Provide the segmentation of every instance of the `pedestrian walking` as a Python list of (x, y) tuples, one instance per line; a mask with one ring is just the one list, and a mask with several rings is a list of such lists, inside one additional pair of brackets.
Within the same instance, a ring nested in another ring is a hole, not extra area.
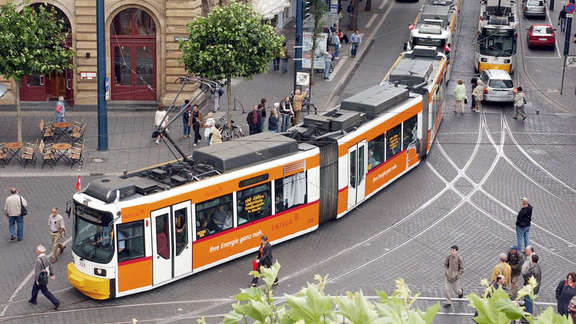
[(571, 272), (567, 275), (566, 280), (561, 280), (556, 289), (555, 295), (557, 300), (557, 310), (559, 314), (564, 315), (569, 315), (568, 307), (570, 302), (572, 298), (576, 296), (576, 273)]
[(466, 88), (462, 80), (458, 80), (456, 87), (455, 85), (454, 94), (455, 100), (454, 113), (464, 113), (464, 105), (467, 100), (466, 92)]
[(273, 60), (273, 71), (279, 71), (280, 69), (281, 52), (279, 53), (277, 53)]
[(281, 61), (282, 67), (281, 65), (282, 71), (282, 73), (286, 73), (288, 70), (288, 60), (290, 57), (288, 53), (288, 49), (286, 41), (284, 41), (282, 47), (281, 57)]
[(353, 2), (354, 1), (350, 1), (346, 9), (348, 17), (348, 27), (351, 31), (353, 28), (353, 20), (355, 9)]
[(573, 324), (576, 324), (576, 296), (572, 298), (568, 307), (569, 314)]
[(259, 131), (260, 119), (261, 118), (258, 105), (254, 105), (253, 110), (247, 114), (247, 120), (246, 118), (249, 128), (249, 133), (250, 135), (257, 134)]
[(26, 199), (22, 197), (19, 193), (17, 188), (10, 188), (10, 195), (6, 199), (4, 207), (4, 212), (9, 221), (9, 226), (10, 240), (12, 241), (16, 240), (20, 241), (23, 239), (23, 235), (24, 217), (27, 213), (26, 206), (27, 208), (27, 203)]
[(259, 132), (262, 132), (264, 129), (265, 124), (267, 115), (266, 110), (266, 99), (264, 98), (262, 98), (259, 105), (260, 121), (259, 128)]
[[(261, 243), (258, 252), (256, 260), (258, 264), (258, 272), (261, 272), (261, 267), (265, 267), (268, 268), (272, 267), (273, 262), (272, 247), (268, 240), (267, 236), (263, 235), (261, 238)], [(251, 284), (253, 287), (257, 285), (258, 281), (258, 277), (254, 277)], [(272, 286), (278, 286), (278, 277), (277, 276)]]
[(213, 117), (214, 113), (210, 112), (206, 114), (206, 119), (202, 127), (204, 128), (204, 138), (206, 138), (209, 145), (211, 145), (211, 139), (213, 130), (216, 123), (216, 122)]
[(511, 296), (515, 296), (519, 288), (518, 281), (522, 274), (523, 259), (521, 254), (520, 254), (516, 245), (515, 245), (510, 248), (507, 257), (507, 261), (511, 268), (511, 279), (510, 277), (511, 286), (510, 290)]
[(338, 33), (337, 32), (333, 32), (332, 35), (331, 40), (332, 38), (332, 45), (334, 49), (334, 59), (339, 59), (340, 51), (340, 38)]
[(182, 114), (183, 128), (183, 138), (188, 138), (190, 137), (191, 129), (189, 121), (190, 117), (191, 110), (190, 105), (190, 100), (186, 99), (184, 102), (183, 107), (182, 107), (184, 110)]
[(202, 113), (199, 111), (199, 107), (196, 103), (193, 107), (190, 118), (190, 123), (194, 132), (194, 139), (193, 146), (197, 146), (198, 142), (202, 140), (202, 137), (200, 133), (200, 129), (204, 122)]
[[(522, 246), (527, 247), (529, 244), (529, 232), (531, 223), (532, 211), (532, 207), (529, 203), (527, 198), (525, 197), (521, 199), (522, 203), (522, 207), (519, 212), (517, 216), (516, 225), (516, 230), (518, 246), (521, 250)], [(521, 244), (524, 243), (524, 245)]]
[(453, 245), (450, 249), (450, 254), (446, 258), (444, 264), (445, 286), (444, 290), (445, 298), (444, 306), (448, 307), (452, 305), (452, 293), (455, 293), (459, 298), (463, 298), (463, 291), (460, 285), (460, 280), (464, 271), (464, 266), (462, 257), (458, 253), (459, 249), (457, 245)]
[(343, 30), (339, 30), (338, 33), (337, 33), (340, 40), (340, 43), (341, 45), (343, 41), (346, 45), (347, 44), (349, 43), (349, 39), (347, 35), (346, 34), (341, 31)]
[(514, 104), (514, 114), (513, 118), (516, 120), (519, 114), (522, 116), (522, 120), (524, 120), (527, 118), (525, 110), (526, 98), (524, 93), (522, 87), (518, 87), (515, 89)]
[(291, 102), (290, 101), (290, 97), (286, 96), (280, 105), (280, 109), (281, 121), (280, 132), (286, 132), (289, 127), (289, 125), (294, 114), (294, 113)]
[(167, 121), (168, 119), (167, 112), (162, 104), (159, 104), (156, 111), (155, 116), (154, 123), (156, 130), (154, 133), (156, 135), (155, 140), (156, 144), (159, 144), (161, 139), (163, 138), (162, 132), (166, 130)]
[(300, 89), (297, 89), (292, 99), (293, 105), (292, 103), (293, 112), (294, 110), (294, 115), (293, 126), (294, 126), (300, 123), (300, 121), (302, 106), (304, 99), (308, 93), (308, 89), (306, 89), (302, 94)]
[(31, 304), (36, 305), (37, 301), (38, 292), (41, 291), (44, 296), (51, 301), (54, 306), (54, 310), (58, 310), (60, 303), (58, 299), (48, 290), (48, 278), (50, 277), (51, 280), (55, 280), (55, 275), (52, 269), (51, 264), (48, 258), (45, 254), (47, 249), (42, 245), (38, 245), (36, 248), (36, 253), (37, 257), (35, 261), (34, 268), (34, 283), (32, 289), (31, 298), (27, 301)]
[(499, 263), (495, 266), (494, 267), (492, 272), (491, 279), (492, 283), (497, 281), (497, 276), (500, 275), (504, 275), (506, 278), (505, 282), (504, 287), (508, 288), (510, 282), (511, 274), (511, 268), (509, 264), (507, 262), (507, 256), (504, 252), (499, 255)]
[(66, 122), (65, 118), (66, 110), (65, 101), (63, 96), (59, 96), (57, 103), (56, 101), (55, 116), (55, 121), (58, 122)]
[(350, 38), (351, 46), (351, 57), (355, 57), (357, 53), (359, 45), (361, 44), (362, 39), (358, 29), (355, 29), (353, 34), (352, 34)]
[(326, 50), (325, 52), (324, 50), (323, 57), (325, 62), (324, 73), (324, 79), (327, 80), (329, 79), (332, 61), (332, 54), (328, 51), (330, 50)]
[(212, 98), (214, 103), (214, 107), (213, 111), (216, 112), (220, 107), (219, 101), (221, 96), (224, 94), (224, 91), (221, 85), (217, 82), (216, 83), (211, 89)]
[[(536, 296), (539, 292), (541, 284), (541, 269), (539, 263), (539, 257), (535, 254), (531, 254), (529, 262), (529, 266), (525, 274), (523, 275), (525, 284), (527, 284), (530, 278), (534, 278), (538, 284), (534, 289), (534, 293)], [(526, 311), (533, 314), (533, 300), (529, 296), (525, 296), (524, 300), (525, 300)]]
[(221, 125), (219, 124), (215, 124), (212, 128), (211, 135), (209, 143), (211, 145), (222, 143), (222, 136), (220, 130), (221, 129)]
[(473, 95), (475, 100), (475, 104), (474, 111), (476, 112), (480, 112), (481, 108), (481, 104), (483, 100), (484, 89), (484, 85), (482, 81), (481, 80), (477, 80), (477, 84), (473, 91)]
[(558, 26), (559, 25), (561, 29), (561, 32), (565, 32), (566, 26), (566, 14), (567, 14), (564, 6), (562, 6), (562, 8), (559, 14)]
[[(475, 77), (473, 77), (470, 82), (471, 82), (471, 88), (472, 92), (473, 92), (477, 85), (477, 80), (479, 80)], [(470, 108), (473, 112), (475, 108), (475, 99), (474, 95), (471, 95), (471, 104)]]
[(64, 222), (64, 218), (58, 213), (58, 208), (54, 207), (51, 211), (48, 222), (50, 238), (52, 243), (52, 262), (57, 262), (58, 258), (63, 252), (66, 247), (61, 241), (65, 234), (66, 230)]
[(278, 133), (279, 125), (279, 115), (278, 110), (280, 106), (280, 104), (278, 103), (274, 103), (274, 107), (271, 111), (270, 116), (268, 122), (268, 130), (274, 133)]

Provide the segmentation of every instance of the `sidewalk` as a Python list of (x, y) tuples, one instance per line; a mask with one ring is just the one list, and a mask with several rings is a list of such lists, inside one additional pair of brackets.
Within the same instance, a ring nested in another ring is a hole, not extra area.
[[(10, 165), (0, 169), (0, 177), (58, 176), (95, 175), (119, 175), (125, 170), (129, 171), (176, 159), (165, 144), (157, 145), (152, 141), (154, 111), (110, 111), (108, 115), (109, 150), (105, 152), (97, 152), (97, 116), (95, 112), (70, 112), (66, 118), (71, 121), (80, 120), (87, 121), (85, 162), (83, 166), (72, 169), (61, 161), (53, 168), (47, 166), (41, 169), (41, 157), (35, 168), (28, 167), (24, 169), (14, 161)], [(385, 1), (374, 0), (372, 12), (365, 12), (362, 5), (359, 9), (359, 28), (364, 36), (356, 58), (350, 58), (350, 47), (346, 45), (341, 46), (341, 55), (329, 80), (323, 80), (323, 73), (315, 73), (315, 81), (311, 91), (312, 101), (318, 108), (319, 112), (335, 106), (338, 102), (331, 102), (344, 87), (349, 76), (367, 51), (374, 35), (372, 31), (382, 24), (371, 25), (380, 12), (377, 8)], [(289, 60), (288, 73), (274, 72), (270, 61), (269, 72), (257, 75), (251, 80), (238, 79), (232, 81), (232, 94), (237, 108), (232, 113), (232, 119), (247, 132), (245, 116), (261, 98), (267, 98), (267, 118), (274, 103), (278, 102), (292, 90), (294, 73), (293, 61)], [(52, 112), (23, 112), (23, 141), (35, 143), (39, 136), (39, 124), (41, 119), (48, 121), (53, 119)], [(16, 137), (15, 112), (0, 112), (0, 124), (5, 125), (0, 130), (0, 142), (13, 142)], [(171, 136), (186, 154), (190, 154), (194, 148), (190, 139), (182, 139), (182, 122), (178, 120), (169, 128)], [(286, 36), (290, 55), (294, 58), (294, 23), (290, 22), (283, 31)], [(221, 97), (219, 114), (225, 113), (227, 108), (226, 94)], [(207, 100), (201, 109), (205, 113), (213, 108), (213, 100)], [(207, 144), (204, 138), (199, 147)], [(344, 29), (345, 33), (350, 34), (348, 30)]]

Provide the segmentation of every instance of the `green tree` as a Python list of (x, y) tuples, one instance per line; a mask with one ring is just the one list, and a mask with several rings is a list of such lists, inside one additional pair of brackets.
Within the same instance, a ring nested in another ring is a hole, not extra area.
[(310, 80), (310, 86), (312, 86), (314, 82), (314, 68), (317, 45), (317, 39), (318, 35), (322, 30), (323, 19), (327, 9), (327, 6), (325, 0), (307, 0), (307, 5), (313, 21), (312, 49), (311, 63)]
[(17, 7), (11, 2), (0, 8), (0, 74), (9, 79), (13, 78), (16, 85), (16, 97), (18, 141), (22, 142), (22, 118), (20, 100), (20, 82), (24, 76), (39, 74), (43, 75), (55, 71), (62, 71), (67, 68), (72, 68), (72, 59), (75, 52), (66, 46), (67, 33), (63, 32), (64, 22), (60, 19), (56, 19), (56, 12), (52, 9), (48, 9), (44, 4), (34, 8), (29, 6)]
[(270, 61), (280, 53), (282, 44), (284, 38), (276, 33), (271, 25), (264, 22), (263, 17), (247, 4), (231, 0), (228, 5), (215, 8), (205, 17), (197, 17), (187, 25), (189, 36), (187, 40), (181, 41), (179, 46), (182, 53), (184, 64), (189, 73), (212, 80), (226, 80), (228, 112), (228, 127), (230, 127), (231, 110), (232, 106), (231, 87), (232, 78), (240, 77), (249, 79), (255, 74), (265, 72)]

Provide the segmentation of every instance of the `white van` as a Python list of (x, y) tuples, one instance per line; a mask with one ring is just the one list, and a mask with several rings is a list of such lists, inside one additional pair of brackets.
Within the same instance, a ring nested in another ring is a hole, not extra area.
[(485, 88), (483, 97), (486, 102), (514, 102), (514, 91), (513, 82), (508, 72), (503, 70), (491, 69), (487, 70), (483, 70), (480, 75), (480, 79), (484, 84)]

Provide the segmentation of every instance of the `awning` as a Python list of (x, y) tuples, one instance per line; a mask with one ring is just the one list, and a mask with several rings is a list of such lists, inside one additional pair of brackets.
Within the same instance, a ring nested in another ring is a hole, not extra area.
[(291, 6), (290, 0), (252, 0), (252, 5), (255, 10), (264, 16), (264, 18), (269, 19), (273, 18), (277, 14), (286, 8)]
[(0, 83), (0, 99), (3, 98), (7, 91), (7, 86), (4, 86), (6, 85)]

